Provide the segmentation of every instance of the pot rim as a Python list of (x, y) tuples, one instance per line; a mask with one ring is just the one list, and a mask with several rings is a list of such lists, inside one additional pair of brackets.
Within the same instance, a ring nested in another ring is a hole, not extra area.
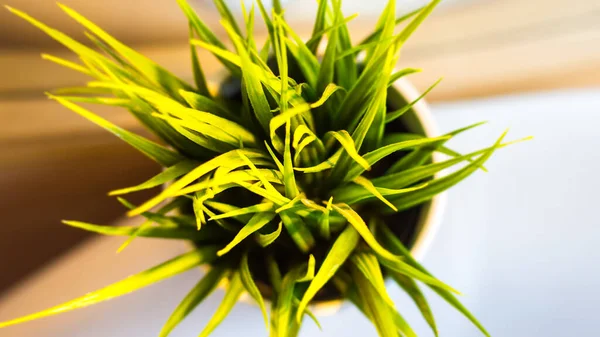
[[(442, 217), (446, 204), (447, 196), (447, 192), (445, 191), (436, 195), (429, 201), (422, 205), (423, 209), (420, 215), (413, 243), (410, 249), (411, 255), (418, 260), (422, 260), (429, 248), (440, 226)], [(424, 98), (413, 105), (412, 110), (423, 128), (424, 136), (431, 137), (435, 137), (440, 135), (438, 128), (428, 104)], [(404, 98), (409, 102), (416, 100), (420, 95), (419, 91), (415, 88), (413, 84), (405, 78), (400, 78), (393, 85)], [(434, 163), (444, 161), (444, 156), (439, 152), (433, 152), (432, 159)], [(433, 176), (438, 179), (443, 173), (439, 172)]]

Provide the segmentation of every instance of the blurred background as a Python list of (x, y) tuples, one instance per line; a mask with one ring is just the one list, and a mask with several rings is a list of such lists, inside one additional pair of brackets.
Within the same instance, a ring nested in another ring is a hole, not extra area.
[[(0, 294), (26, 276), (87, 239), (87, 233), (62, 226), (59, 220), (66, 218), (106, 224), (118, 219), (124, 211), (117, 202), (106, 196), (106, 191), (138, 183), (158, 171), (158, 167), (112, 136), (58, 105), (45, 99), (43, 92), (61, 87), (80, 85), (86, 78), (41, 59), (40, 52), (71, 59), (70, 54), (44, 34), (6, 11), (0, 11), (0, 210), (3, 218), (0, 236)], [(437, 114), (441, 114), (455, 103), (548, 91), (547, 97), (600, 87), (600, 0), (446, 0), (407, 43), (401, 58), (402, 65), (423, 68), (424, 72), (410, 78), (421, 91), (443, 75), (445, 81), (427, 96)], [(187, 24), (175, 1), (62, 0), (108, 31), (183, 78), (191, 79), (187, 36)], [(82, 28), (62, 13), (53, 0), (3, 0), (5, 4), (21, 9), (51, 26), (78, 38), (84, 37)], [(351, 24), (353, 40), (357, 41), (369, 32), (385, 4), (384, 0), (344, 0), (345, 14), (361, 13)], [(286, 0), (285, 5), (288, 21), (305, 36), (310, 33), (317, 1), (303, 0)], [(130, 129), (138, 128), (131, 116), (97, 105), (93, 111)], [(210, 0), (190, 0), (204, 18), (210, 22), (220, 34), (217, 11)], [(424, 0), (399, 1), (398, 15), (420, 7)], [(219, 71), (219, 64), (211, 57), (204, 55), (203, 61), (209, 77)], [(239, 1), (230, 1), (233, 7), (239, 15)]]

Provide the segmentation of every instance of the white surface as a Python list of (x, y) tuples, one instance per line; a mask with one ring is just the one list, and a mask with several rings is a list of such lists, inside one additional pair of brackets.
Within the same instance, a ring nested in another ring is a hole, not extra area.
[[(463, 303), (472, 310), (495, 336), (528, 337), (597, 336), (595, 312), (600, 304), (600, 273), (597, 268), (600, 252), (596, 247), (600, 236), (600, 226), (596, 205), (600, 166), (598, 127), (600, 123), (600, 89), (502, 98), (434, 106), (442, 132), (481, 120), (494, 121), (452, 141), (453, 147), (463, 151), (490, 145), (504, 128), (511, 126), (510, 139), (533, 134), (535, 140), (499, 151), (488, 164), (489, 174), (479, 172), (450, 191), (446, 214), (438, 235), (425, 260), (425, 265), (438, 276), (463, 292)], [(0, 321), (58, 303), (135, 272), (178, 253), (180, 246), (161, 241), (139, 240), (118, 257), (113, 253), (121, 239), (104, 238), (90, 242), (23, 284), (0, 301)], [(173, 308), (197, 280), (198, 272), (193, 271), (133, 294), (85, 309), (1, 330), (1, 337), (59, 336), (104, 337), (155, 336)], [(320, 334), (312, 322), (307, 321), (302, 336), (375, 336), (374, 328), (353, 308), (346, 305), (339, 314), (321, 319), (324, 329)], [(240, 303), (213, 336), (265, 336), (264, 326), (257, 308)], [(459, 337), (481, 336), (470, 324), (442, 301), (431, 295), (430, 299), (442, 336)], [(223, 294), (219, 292), (198, 308), (171, 336), (196, 336), (210, 317)], [(431, 335), (413, 306), (396, 286), (390, 286), (392, 298), (396, 298), (403, 314), (422, 337)]]

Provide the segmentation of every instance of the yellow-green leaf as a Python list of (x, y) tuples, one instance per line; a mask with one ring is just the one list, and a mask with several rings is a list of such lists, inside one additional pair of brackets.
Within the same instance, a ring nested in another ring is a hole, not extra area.
[(354, 282), (356, 282), (356, 286), (359, 296), (368, 316), (370, 317), (377, 330), (380, 337), (397, 337), (398, 333), (396, 325), (393, 318), (392, 311), (389, 306), (376, 290), (375, 290), (370, 281), (357, 267), (353, 266), (351, 269)]
[[(176, 195), (183, 195), (212, 188), (216, 188), (230, 184), (237, 184), (241, 182), (252, 182), (260, 180), (252, 170), (237, 170), (218, 177), (216, 175), (205, 181), (190, 185), (180, 190)], [(258, 169), (261, 176), (271, 183), (283, 184), (283, 177), (279, 172), (272, 169), (262, 169)]]
[(431, 199), (432, 197), (453, 186), (468, 177), (486, 162), (490, 158), (494, 151), (498, 149), (506, 133), (506, 131), (497, 141), (492, 150), (488, 151), (473, 162), (457, 171), (440, 178), (434, 180), (428, 183), (428, 186), (422, 189), (401, 195), (391, 199), (392, 203), (397, 206), (399, 210), (403, 210)]
[(180, 90), (179, 93), (191, 107), (196, 110), (208, 112), (213, 114), (230, 120), (235, 121), (234, 116), (229, 112), (225, 106), (212, 100), (209, 96), (203, 95), (193, 92), (182, 90)]
[(286, 211), (279, 212), (279, 214), (288, 233), (299, 249), (303, 252), (308, 252), (315, 244), (315, 240), (309, 229), (303, 219), (299, 216), (290, 212)]
[(277, 228), (274, 232), (266, 234), (262, 234), (258, 233), (256, 239), (260, 246), (262, 247), (266, 247), (272, 243), (278, 238), (281, 233), (283, 227), (283, 223), (280, 221)]
[[(190, 44), (190, 51), (191, 55), (192, 69), (194, 77), (194, 81), (199, 94), (206, 95), (204, 96), (209, 96), (210, 94), (204, 73), (201, 66), (196, 48), (196, 46)], [(189, 34), (190, 40), (194, 38), (194, 29), (192, 23), (189, 23)]]
[(84, 307), (121, 296), (188, 270), (202, 264), (211, 262), (216, 256), (216, 246), (205, 246), (196, 250), (179, 256), (157, 266), (96, 291), (91, 292), (81, 297), (37, 313), (0, 323), (0, 328), (25, 322), (41, 318)]
[[(177, 0), (177, 2), (188, 19), (194, 30), (202, 42), (208, 44), (206, 45), (214, 46), (218, 48), (225, 49), (225, 46), (220, 40), (208, 27), (198, 16), (197, 14), (187, 1), (188, 0)], [(239, 75), (239, 69), (236, 64), (232, 64), (228, 59), (224, 58), (217, 54), (215, 54), (217, 57), (230, 72), (234, 75)]]
[(269, 127), (269, 122), (272, 117), (272, 113), (261, 83), (260, 75), (256, 73), (256, 69), (244, 44), (241, 40), (240, 36), (235, 33), (227, 22), (222, 22), (223, 26), (229, 34), (235, 46), (238, 53), (243, 76), (242, 76), (247, 92), (248, 97), (255, 113), (256, 117), (265, 131), (268, 131)]
[(272, 325), (271, 335), (279, 337), (296, 336), (300, 326), (300, 320), (297, 321), (293, 319), (295, 311), (296, 312), (294, 304), (294, 291), (295, 285), (299, 278), (301, 278), (307, 266), (301, 265), (289, 271), (283, 278), (280, 291), (275, 301), (274, 301), (271, 313)]
[[(422, 272), (432, 276), (424, 267), (411, 256), (410, 252), (393, 233), (383, 222), (378, 227), (381, 231), (381, 236), (382, 240), (391, 251), (404, 257), (408, 263)], [(433, 291), (434, 291), (452, 306), (460, 312), (467, 318), (485, 335), (489, 337), (490, 335), (479, 321), (475, 317), (473, 314), (468, 311), (453, 294), (443, 289), (430, 286)]]
[(211, 217), (210, 220), (215, 220), (233, 217), (236, 217), (242, 215), (258, 213), (271, 212), (275, 210), (275, 205), (271, 202), (262, 203), (242, 208), (238, 208), (234, 210)]
[(428, 88), (418, 97), (410, 103), (395, 111), (389, 112), (386, 116), (385, 123), (389, 123), (395, 120), (411, 109), (418, 102), (424, 97), (434, 88), (441, 82), (442, 78), (440, 78), (433, 84)]
[(347, 226), (337, 239), (335, 241), (333, 245), (303, 296), (298, 307), (297, 320), (299, 323), (302, 315), (310, 302), (321, 288), (334, 276), (337, 271), (345, 262), (358, 244), (359, 236), (356, 230), (351, 226)]
[(93, 76), (92, 72), (88, 69), (85, 67), (81, 65), (67, 60), (62, 58), (47, 54), (42, 54), (42, 59), (47, 60), (48, 60), (57, 64), (71, 69), (80, 72), (89, 76)]
[(371, 284), (381, 297), (389, 306), (393, 307), (394, 303), (387, 293), (385, 283), (381, 269), (376, 257), (374, 254), (366, 252), (359, 252), (354, 254), (351, 258), (352, 262)]
[(396, 72), (391, 75), (388, 83), (388, 87), (391, 86), (399, 79), (410, 74), (417, 73), (422, 71), (422, 69), (416, 68), (405, 68)]
[(310, 253), (307, 269), (307, 271), (305, 275), (297, 280), (297, 282), (303, 282), (310, 281), (314, 279), (315, 273), (315, 267), (316, 261), (313, 255), (311, 254)]
[(360, 176), (355, 178), (354, 178), (353, 182), (361, 186), (371, 193), (380, 200), (395, 211), (397, 211), (397, 208), (381, 194), (373, 184), (371, 181), (364, 177)]
[[(389, 155), (402, 150), (413, 148), (419, 146), (442, 142), (450, 138), (450, 136), (441, 136), (443, 137), (429, 138), (425, 138), (413, 140), (409, 140), (391, 144), (381, 147), (373, 151), (366, 153), (363, 157), (369, 165), (373, 165)], [(349, 181), (355, 178), (364, 172), (364, 167), (354, 163), (347, 172), (344, 181)]]
[(213, 2), (217, 8), (220, 14), (221, 18), (227, 22), (240, 37), (242, 34), (240, 29), (234, 17), (226, 3), (222, 0), (213, 0)]
[(353, 140), (349, 133), (344, 130), (334, 132), (329, 132), (328, 134), (334, 137), (343, 147), (346, 152), (355, 162), (361, 166), (366, 170), (370, 170), (370, 166), (368, 162), (359, 154), (356, 148)]
[(122, 56), (129, 61), (131, 65), (140, 71), (147, 79), (164, 88), (176, 96), (179, 89), (191, 89), (190, 86), (175, 76), (146, 57), (123, 44), (107, 33), (99, 27), (72, 9), (64, 5), (59, 3), (60, 8), (74, 19), (100, 38), (110, 46)]
[(176, 308), (167, 321), (160, 332), (159, 337), (167, 337), (172, 330), (184, 319), (209, 295), (213, 292), (223, 278), (227, 275), (228, 271), (227, 269), (220, 266), (212, 266), (210, 270), (196, 285), (186, 296)]
[(457, 291), (440, 281), (423, 273), (404, 262), (400, 257), (393, 254), (386, 249), (377, 241), (360, 215), (351, 208), (346, 205), (340, 206), (333, 204), (332, 206), (334, 210), (347, 219), (349, 223), (353, 226), (363, 239), (378, 256), (381, 260), (381, 263), (390, 268), (408, 276), (415, 278), (425, 283), (437, 286), (450, 291), (458, 293)]
[(425, 297), (414, 280), (409, 277), (400, 274), (393, 271), (389, 271), (391, 276), (402, 289), (410, 296), (413, 301), (417, 306), (422, 315), (430, 327), (436, 337), (438, 336), (437, 328), (433, 314)]
[(223, 235), (216, 231), (205, 229), (199, 231), (191, 227), (152, 226), (108, 226), (98, 225), (77, 221), (64, 220), (63, 223), (69, 226), (104, 235), (113, 236), (129, 236), (136, 235), (142, 237), (168, 239), (172, 239), (198, 241), (205, 241), (208, 239), (222, 239)]
[(87, 103), (104, 105), (115, 106), (126, 108), (130, 108), (132, 104), (130, 99), (123, 98), (101, 97), (94, 97), (72, 96), (58, 96), (64, 99), (73, 102)]
[(230, 277), (229, 283), (224, 297), (212, 318), (210, 320), (207, 324), (202, 332), (200, 333), (199, 337), (208, 337), (218, 326), (222, 322), (232, 309), (234, 307), (244, 290), (244, 287), (241, 280), (239, 272), (235, 272), (232, 277)]
[(112, 196), (121, 195), (129, 193), (135, 192), (159, 186), (169, 182), (177, 178), (190, 171), (199, 164), (195, 161), (189, 160), (184, 160), (166, 169), (157, 175), (146, 181), (138, 185), (131, 187), (112, 191), (108, 194)]
[(266, 325), (267, 331), (269, 328), (269, 319), (267, 313), (265, 304), (262, 296), (255, 282), (248, 263), (248, 254), (247, 252), (243, 254), (240, 265), (240, 274), (242, 283), (245, 289), (256, 302), (259, 306), (261, 310)]
[(179, 162), (183, 159), (180, 155), (160, 145), (140, 136), (123, 129), (104, 119), (81, 107), (62, 98), (51, 95), (47, 95), (51, 98), (90, 121), (112, 133), (126, 142), (150, 158), (164, 166), (171, 166)]
[(269, 213), (265, 212), (255, 214), (250, 220), (238, 233), (231, 242), (222, 249), (217, 252), (217, 256), (221, 256), (227, 253), (246, 238), (263, 227), (268, 223), (275, 217), (276, 213)]
[[(223, 165), (232, 165), (233, 160), (239, 159), (239, 151), (241, 151), (249, 158), (254, 159), (265, 158), (264, 154), (255, 150), (243, 149), (241, 150), (234, 150), (218, 156), (200, 165), (184, 176), (170, 185), (158, 195), (141, 205), (137, 208), (128, 212), (128, 216), (135, 216), (149, 210), (177, 192), (181, 189), (208, 173)], [(235, 164), (239, 167), (246, 164), (241, 160)]]

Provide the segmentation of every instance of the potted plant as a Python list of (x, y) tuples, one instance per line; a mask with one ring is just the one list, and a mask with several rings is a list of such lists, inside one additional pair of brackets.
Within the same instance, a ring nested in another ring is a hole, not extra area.
[[(72, 9), (59, 5), (68, 15), (84, 26), (95, 49), (80, 43), (13, 8), (8, 9), (47, 33), (79, 56), (81, 64), (46, 55), (49, 60), (94, 78), (86, 87), (63, 89), (47, 96), (116, 135), (165, 168), (161, 173), (138, 185), (111, 192), (115, 197), (163, 185), (162, 192), (139, 206), (119, 197), (130, 215), (146, 218), (142, 225), (133, 227), (103, 226), (68, 220), (67, 225), (106, 235), (128, 236), (123, 248), (136, 237), (172, 239), (192, 243), (190, 252), (89, 294), (41, 312), (0, 324), (0, 328), (82, 307), (122, 295), (202, 265), (208, 266), (206, 274), (173, 311), (159, 335), (164, 337), (218, 286), (225, 283), (225, 298), (200, 336), (210, 335), (245, 292), (258, 304), (271, 336), (297, 336), (305, 315), (317, 320), (312, 311), (345, 300), (353, 303), (371, 320), (380, 336), (416, 336), (386, 292), (385, 278), (393, 280), (409, 294), (437, 336), (435, 319), (417, 282), (428, 286), (488, 335), (484, 328), (455, 297), (456, 290), (431, 275), (411, 254), (421, 252), (432, 234), (440, 209), (440, 194), (477, 170), (485, 170), (484, 163), (503, 143), (504, 134), (491, 146), (465, 155), (447, 148), (446, 141), (477, 124), (440, 136), (435, 135), (427, 107), (419, 94), (403, 79), (417, 69), (395, 69), (401, 47), (440, 1), (434, 0), (415, 12), (396, 19), (394, 0), (389, 1), (373, 32), (365, 41), (352, 45), (346, 24), (353, 17), (343, 18), (340, 0), (320, 0), (311, 39), (303, 41), (286, 23), (281, 5), (276, 0), (270, 15), (260, 0), (256, 3), (269, 33), (266, 42), (258, 47), (253, 32), (255, 8), (243, 9), (245, 30), (239, 26), (223, 0), (214, 0), (233, 48), (229, 50), (203, 22), (185, 0), (177, 0), (189, 21), (192, 63), (195, 85), (189, 84), (117, 40)], [(156, 136), (156, 142), (121, 128), (79, 106), (78, 102), (124, 107)], [(218, 58), (229, 74), (214, 86), (205, 79), (196, 48), (204, 48)], [(399, 33), (395, 32), (397, 24), (407, 23)], [(456, 168), (450, 174), (440, 174), (447, 168)]]

